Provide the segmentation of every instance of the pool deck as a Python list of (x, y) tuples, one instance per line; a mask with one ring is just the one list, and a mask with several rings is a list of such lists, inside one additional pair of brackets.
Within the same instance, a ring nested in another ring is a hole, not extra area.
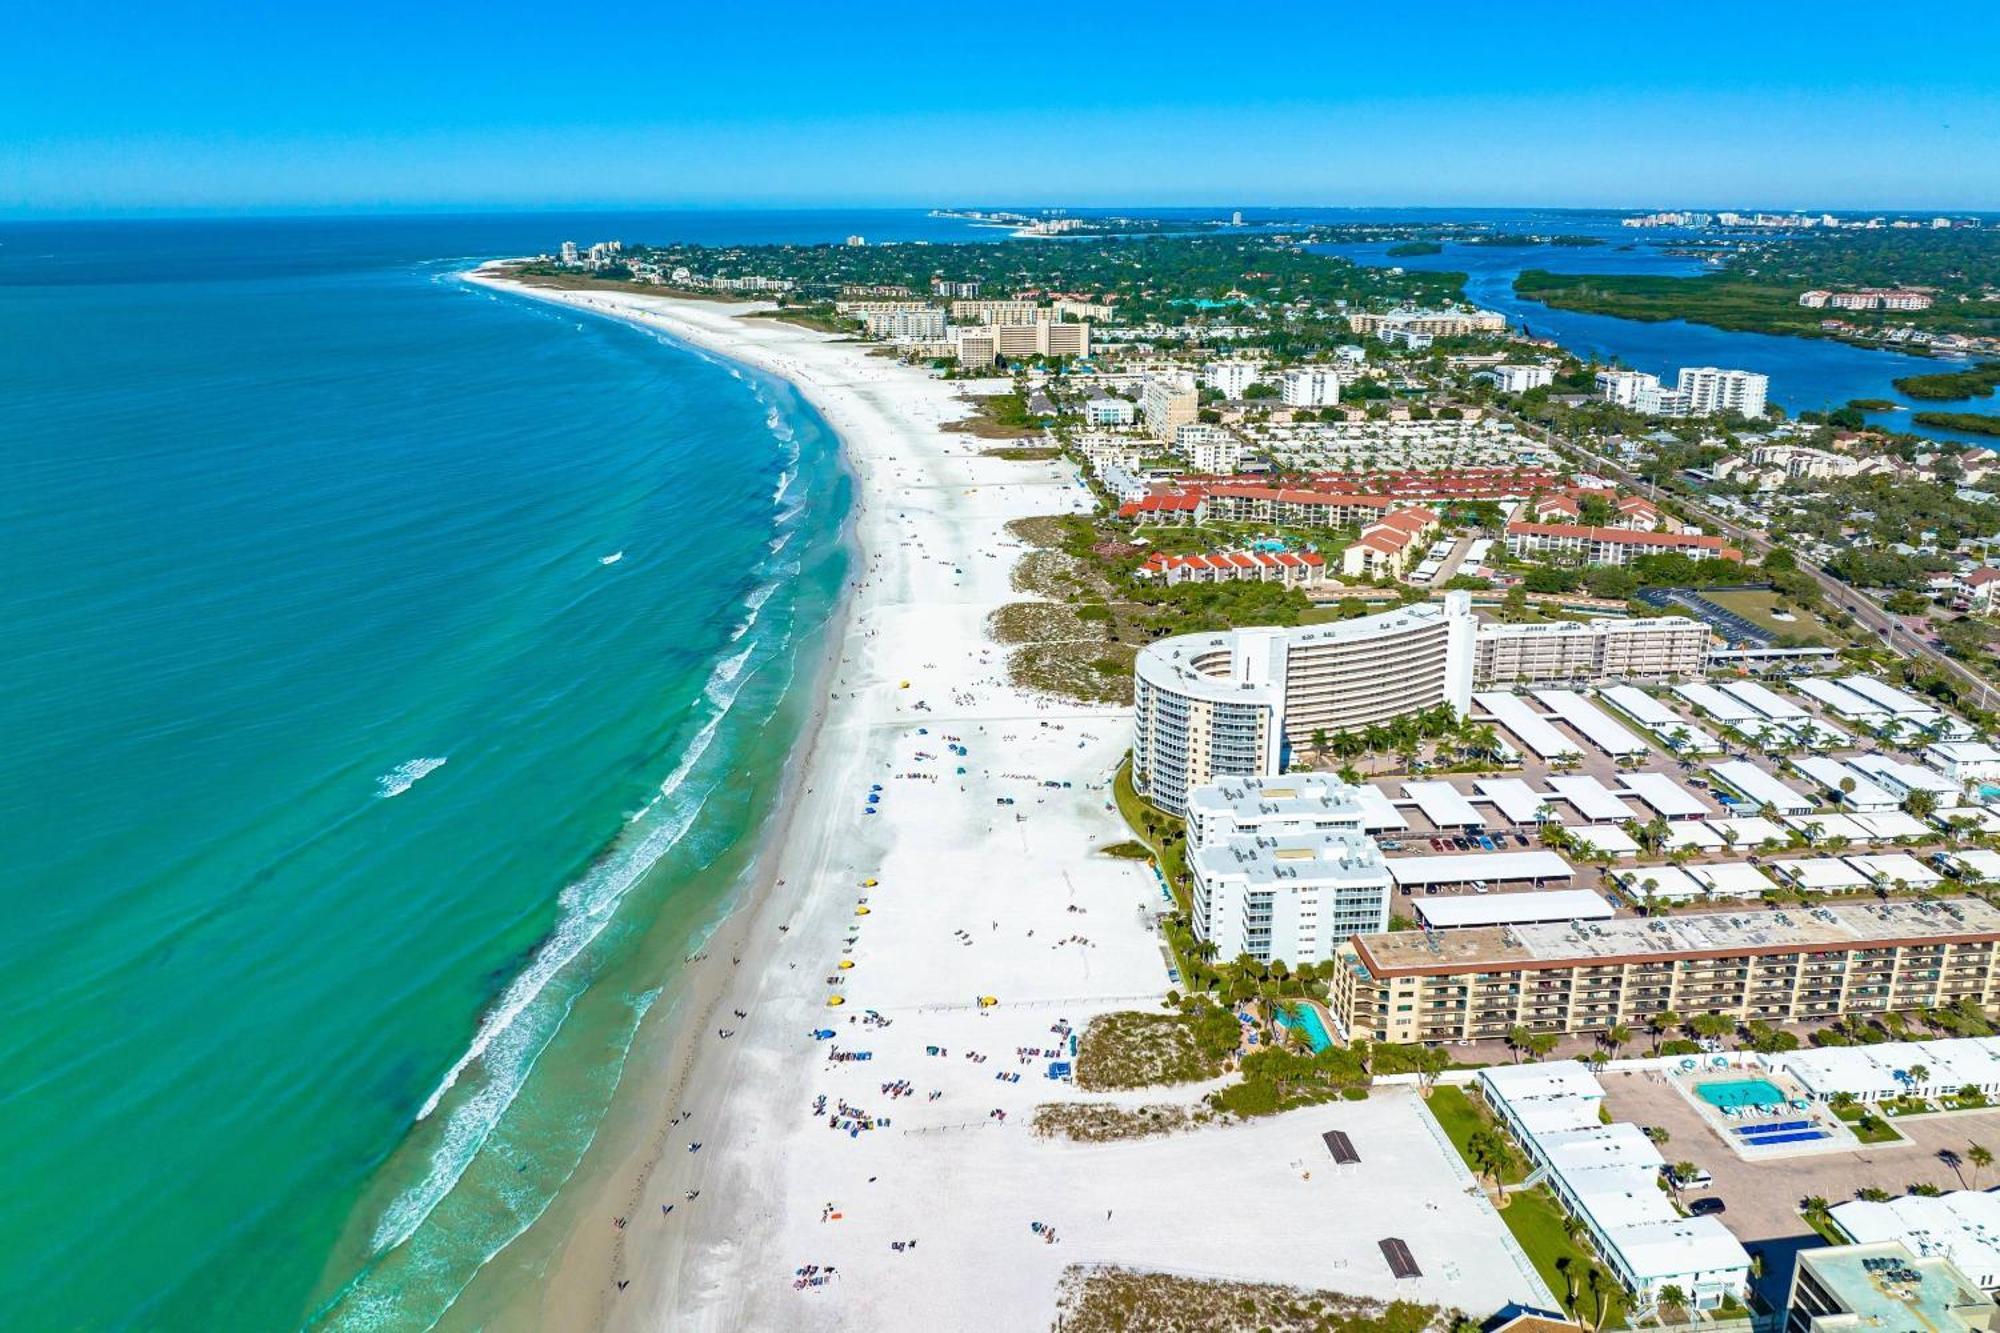
[[(1853, 1132), (1824, 1105), (1811, 1100), (1802, 1088), (1783, 1074), (1746, 1067), (1723, 1068), (1707, 1065), (1685, 1073), (1678, 1070), (1650, 1073), (1645, 1077), (1662, 1080), (1682, 1098), (1708, 1129), (1739, 1157), (1752, 1162), (1853, 1151), (1861, 1145)], [(1704, 1084), (1762, 1082), (1775, 1086), (1786, 1099), (1784, 1104), (1733, 1117), (1701, 1096), (1699, 1090)], [(1738, 1131), (1747, 1126), (1805, 1120), (1827, 1135), (1821, 1139), (1756, 1145)], [(1808, 1109), (1797, 1109), (1792, 1102), (1808, 1101)]]

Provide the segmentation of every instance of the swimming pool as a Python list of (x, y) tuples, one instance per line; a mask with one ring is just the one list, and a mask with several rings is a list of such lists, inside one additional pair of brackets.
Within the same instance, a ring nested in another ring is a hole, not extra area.
[(1316, 1053), (1328, 1049), (1334, 1043), (1316, 1009), (1308, 1005), (1299, 1005), (1291, 1008), (1279, 1007), (1277, 1011), (1277, 1022), (1284, 1027), (1300, 1026), (1305, 1031), (1312, 1050)]
[(1740, 1078), (1705, 1082), (1696, 1085), (1695, 1092), (1701, 1099), (1718, 1108), (1729, 1109), (1748, 1107), (1763, 1109), (1782, 1107), (1787, 1103), (1787, 1095), (1776, 1085), (1765, 1078)]

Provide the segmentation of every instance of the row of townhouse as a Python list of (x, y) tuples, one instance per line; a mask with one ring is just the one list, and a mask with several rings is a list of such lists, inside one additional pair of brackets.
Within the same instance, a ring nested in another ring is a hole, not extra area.
[(1620, 565), (1647, 555), (1683, 554), (1698, 558), (1742, 559), (1742, 552), (1721, 537), (1689, 532), (1652, 532), (1613, 527), (1594, 527), (1570, 524), (1513, 522), (1505, 528), (1508, 553), (1517, 558), (1568, 558), (1589, 565)]

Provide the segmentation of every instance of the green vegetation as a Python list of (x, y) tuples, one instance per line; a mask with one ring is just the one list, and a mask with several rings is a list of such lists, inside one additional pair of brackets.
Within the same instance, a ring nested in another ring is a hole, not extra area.
[[(1495, 1123), (1479, 1104), (1460, 1087), (1440, 1085), (1432, 1089), (1427, 1100), (1427, 1108), (1467, 1163), (1482, 1175), (1489, 1174), (1474, 1162), (1485, 1137), (1498, 1133)], [(1514, 1184), (1525, 1177), (1526, 1168), (1517, 1158), (1511, 1169), (1500, 1173), (1501, 1183)]]
[(1885, 1119), (1858, 1105), (1844, 1104), (1832, 1107), (1838, 1118), (1848, 1126), (1862, 1144), (1867, 1145), (1900, 1142), (1903, 1136)]
[[(1793, 640), (1838, 646), (1846, 642), (1846, 638), (1833, 630), (1813, 611), (1799, 605), (1787, 596), (1771, 590), (1730, 590), (1703, 592), (1705, 599), (1730, 611), (1786, 640)], [(1795, 618), (1786, 622), (1774, 619), (1773, 611), (1786, 611)]]
[(1414, 240), (1396, 244), (1387, 248), (1385, 255), (1392, 257), (1412, 257), (1439, 254), (1444, 250), (1442, 244), (1436, 241)]
[(1609, 315), (1650, 322), (1683, 319), (1726, 329), (1825, 337), (1821, 324), (1826, 312), (1798, 306), (1796, 291), (1737, 279), (1723, 274), (1686, 278), (1633, 275), (1578, 275), (1528, 269), (1514, 283), (1517, 295), (1561, 309)]
[(967, 396), (974, 405), (974, 412), (966, 418), (947, 424), (943, 429), (990, 438), (1016, 438), (1041, 434), (1043, 427), (1042, 420), (1029, 412), (1025, 396), (1017, 391), (1001, 394)]
[(1062, 448), (1053, 446), (999, 446), (981, 450), (982, 456), (997, 458), (1009, 461), (1026, 462), (1050, 461), (1062, 456)]
[(1057, 1327), (1068, 1333), (1471, 1333), (1476, 1324), (1436, 1308), (1403, 1301), (1384, 1304), (1347, 1294), (1254, 1283), (1219, 1281), (1109, 1267), (1074, 1265), (1065, 1272), (1061, 1286)]
[(1150, 860), (1153, 854), (1150, 848), (1145, 844), (1136, 840), (1128, 840), (1112, 844), (1100, 849), (1102, 854), (1121, 859)]
[(1877, 412), (1893, 410), (1899, 406), (1893, 400), (1878, 398), (1857, 398), (1849, 400), (1847, 407), (1857, 412)]
[(772, 319), (816, 331), (832, 333), (853, 333), (859, 330), (859, 324), (838, 314), (830, 303), (821, 304), (785, 306), (777, 309), (753, 312), (751, 317)]
[(1921, 425), (1973, 434), (2000, 436), (2000, 415), (1959, 412), (1920, 411), (1914, 414), (1914, 421)]
[(1030, 1125), (1038, 1137), (1067, 1139), (1078, 1142), (1102, 1142), (1159, 1136), (1192, 1128), (1209, 1118), (1208, 1114), (1177, 1104), (1151, 1104), (1134, 1107), (1098, 1102), (1046, 1103), (1036, 1108)]
[(1910, 397), (1930, 401), (1966, 400), (1991, 393), (2000, 386), (2000, 361), (1988, 361), (1963, 370), (1906, 377), (1892, 381), (1897, 390)]
[(1184, 1013), (1115, 1012), (1092, 1019), (1081, 1036), (1075, 1066), (1076, 1085), (1089, 1092), (1203, 1081), (1219, 1076), (1241, 1040), (1240, 1025), (1228, 1008), (1203, 1003)]

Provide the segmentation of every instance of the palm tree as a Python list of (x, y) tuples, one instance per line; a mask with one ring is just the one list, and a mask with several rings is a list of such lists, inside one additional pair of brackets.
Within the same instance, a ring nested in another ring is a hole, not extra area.
[(1993, 1152), (1979, 1143), (1971, 1143), (1967, 1149), (1966, 1160), (1974, 1167), (1973, 1180), (1973, 1188), (1977, 1188), (1981, 1173), (1993, 1164), (1994, 1158)]
[(1680, 1025), (1682, 1019), (1676, 1010), (1667, 1009), (1654, 1014), (1648, 1021), (1648, 1027), (1653, 1036), (1653, 1054), (1657, 1057), (1662, 1040), (1666, 1034)]
[(1609, 1050), (1614, 1054), (1632, 1040), (1632, 1032), (1628, 1025), (1620, 1023), (1611, 1026), (1603, 1033), (1601, 1039)]
[(1509, 1028), (1505, 1037), (1505, 1044), (1514, 1052), (1514, 1063), (1518, 1064), (1522, 1056), (1530, 1046), (1533, 1036), (1529, 1029), (1523, 1025), (1516, 1025)]

